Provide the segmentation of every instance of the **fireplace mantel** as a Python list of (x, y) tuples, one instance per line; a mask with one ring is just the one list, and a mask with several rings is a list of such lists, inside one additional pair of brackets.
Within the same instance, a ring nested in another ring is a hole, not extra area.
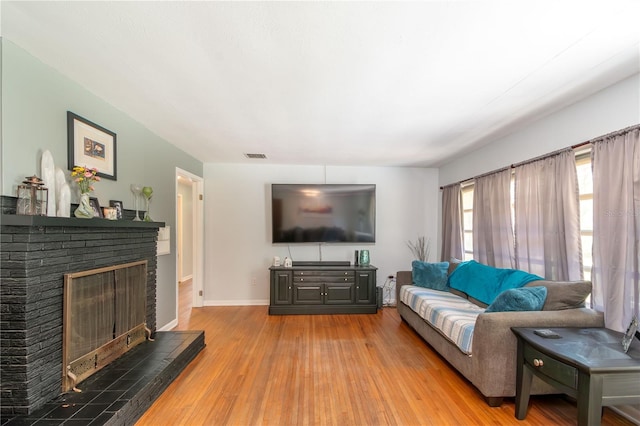
[(82, 219), (73, 217), (69, 218), (61, 217), (35, 216), (10, 214), (2, 214), (0, 217), (0, 224), (6, 226), (29, 226), (41, 227), (45, 226), (50, 227), (80, 227), (103, 228), (160, 228), (165, 226), (165, 222), (150, 222), (127, 220), (111, 220), (100, 218)]

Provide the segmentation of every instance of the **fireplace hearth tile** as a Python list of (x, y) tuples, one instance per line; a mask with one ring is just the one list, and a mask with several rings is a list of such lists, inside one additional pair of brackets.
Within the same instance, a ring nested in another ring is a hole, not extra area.
[(111, 404), (105, 404), (101, 403), (99, 404), (87, 404), (79, 411), (73, 416), (74, 421), (76, 419), (94, 420), (98, 416), (105, 412)]
[(170, 331), (155, 333), (155, 342), (145, 342), (135, 347), (106, 367), (77, 386), (84, 391), (80, 393), (72, 392), (64, 393), (26, 417), (16, 417), (12, 419), (2, 419), (1, 426), (51, 425), (56, 426), (92, 425), (132, 425), (151, 405), (168, 386), (205, 346), (203, 331)]
[(70, 404), (84, 404), (89, 403), (99, 395), (103, 392), (99, 390), (87, 390), (80, 393), (66, 393), (66, 402)]

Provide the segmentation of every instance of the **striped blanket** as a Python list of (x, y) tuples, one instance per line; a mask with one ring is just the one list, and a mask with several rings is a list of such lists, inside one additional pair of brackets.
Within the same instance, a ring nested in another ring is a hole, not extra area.
[(402, 286), (399, 299), (435, 328), (450, 341), (458, 346), (463, 353), (471, 356), (473, 332), (477, 316), (485, 310), (468, 301), (449, 292), (429, 289), (417, 286)]

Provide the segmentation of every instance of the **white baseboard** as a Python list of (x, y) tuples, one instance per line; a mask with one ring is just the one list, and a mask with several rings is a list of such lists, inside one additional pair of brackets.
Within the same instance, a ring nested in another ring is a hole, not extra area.
[(178, 321), (179, 320), (175, 319), (173, 320), (164, 326), (156, 330), (159, 331), (169, 331), (176, 327), (178, 325)]
[(260, 306), (269, 305), (269, 300), (205, 300), (203, 303), (204, 306)]
[(640, 425), (640, 404), (633, 405), (615, 406), (608, 407), (627, 419), (637, 425)]
[(181, 283), (192, 279), (193, 277), (193, 275), (191, 274), (189, 275), (188, 275), (184, 277), (179, 280)]

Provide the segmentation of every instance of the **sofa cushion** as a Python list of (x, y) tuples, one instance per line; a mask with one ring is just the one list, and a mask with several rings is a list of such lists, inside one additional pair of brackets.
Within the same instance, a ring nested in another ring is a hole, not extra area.
[(451, 257), (449, 263), (448, 272), (448, 276), (449, 274), (450, 276), (460, 263), (465, 262), (462, 260), (458, 259), (454, 257)]
[(468, 299), (468, 295), (467, 294), (463, 292), (449, 287), (448, 290), (448, 291), (457, 296), (466, 299)]
[(483, 303), (491, 304), (498, 295), (503, 291), (507, 289), (521, 287), (532, 281), (543, 280), (539, 276), (525, 272), (520, 270), (496, 268), (491, 266), (481, 264), (473, 260), (470, 260), (459, 264), (449, 277), (449, 283), (450, 287), (463, 292)]
[[(463, 260), (458, 259), (454, 257), (451, 257), (449, 263), (448, 272), (448, 276), (450, 277), (452, 273)], [(447, 282), (448, 291), (458, 296), (463, 298), (468, 299), (468, 295), (465, 293), (461, 291), (451, 288), (448, 281), (449, 279), (448, 277)]]
[(535, 287), (526, 287), (510, 289), (504, 291), (497, 296), (493, 303), (486, 308), (485, 313), (496, 312), (523, 311), (541, 311), (547, 295), (547, 288), (543, 286), (537, 286)]
[(474, 298), (470, 296), (467, 296), (468, 300), (473, 303), (482, 308), (487, 308), (488, 304)]
[(543, 286), (547, 288), (547, 297), (542, 310), (546, 311), (579, 308), (585, 306), (585, 300), (592, 290), (592, 284), (588, 281), (575, 281), (571, 282), (565, 281), (550, 281), (545, 280), (541, 281), (534, 281), (525, 286)]
[(478, 315), (482, 313), (482, 309), (466, 300), (456, 296), (446, 291), (441, 291), (423, 288), (415, 286), (403, 285), (400, 291), (400, 302), (407, 306), (450, 341), (456, 345), (464, 354), (471, 355), (473, 340), (473, 332)]
[(412, 262), (412, 276), (414, 285), (437, 290), (446, 291), (447, 289), (447, 277), (448, 279), (447, 271), (449, 266), (449, 262), (430, 263), (416, 260)]

